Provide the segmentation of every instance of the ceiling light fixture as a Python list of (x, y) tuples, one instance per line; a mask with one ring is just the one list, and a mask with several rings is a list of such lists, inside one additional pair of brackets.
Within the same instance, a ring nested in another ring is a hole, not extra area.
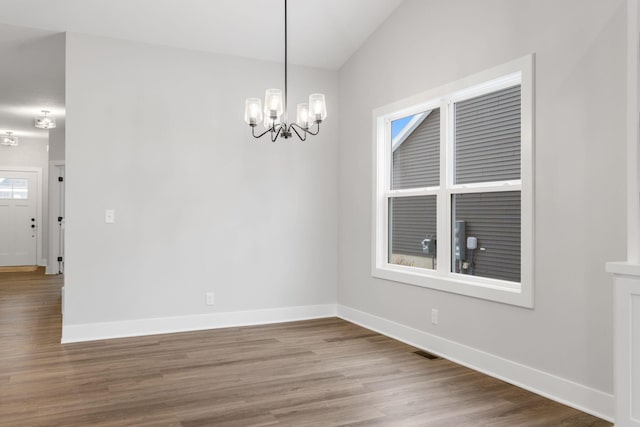
[(12, 147), (18, 146), (18, 137), (14, 136), (13, 137), (13, 132), (9, 131), (7, 131), (5, 136), (4, 134), (1, 139), (0, 144), (7, 146), (14, 146)]
[(56, 127), (56, 122), (54, 118), (47, 115), (51, 112), (47, 110), (42, 110), (43, 115), (35, 117), (35, 126), (36, 128), (47, 129), (51, 129)]
[[(265, 95), (264, 111), (259, 98), (247, 98), (245, 108), (245, 122), (251, 127), (253, 136), (258, 139), (270, 132), (271, 142), (275, 142), (279, 135), (286, 140), (292, 136), (292, 130), (300, 140), (305, 141), (308, 135), (318, 135), (320, 128), (320, 123), (325, 119), (327, 114), (324, 94), (316, 93), (310, 95), (308, 103), (301, 103), (297, 105), (296, 123), (288, 123), (287, 98), (287, 73), (288, 69), (287, 56), (287, 0), (284, 0), (284, 39), (285, 43), (284, 50), (284, 98), (281, 89), (267, 89)], [(255, 129), (262, 120), (266, 129), (262, 134), (256, 135)]]

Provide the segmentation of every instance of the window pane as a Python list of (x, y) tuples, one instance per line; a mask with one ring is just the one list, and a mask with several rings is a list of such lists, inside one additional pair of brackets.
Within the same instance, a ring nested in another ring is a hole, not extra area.
[(391, 189), (400, 189), (439, 186), (440, 128), (440, 109), (434, 109), (422, 113), (396, 120), (392, 122), (392, 166)]
[(28, 179), (22, 179), (12, 178), (13, 190), (13, 199), (28, 199)]
[(410, 197), (389, 198), (389, 247), (389, 263), (393, 264), (404, 265), (421, 268), (436, 269), (436, 196), (414, 196)]
[(455, 103), (455, 180), (456, 184), (520, 179), (521, 159), (521, 85)]
[[(452, 234), (452, 271), (459, 273), (504, 280), (520, 283), (521, 222), (521, 196), (519, 190), (509, 192), (473, 193), (453, 195), (452, 205), (453, 209)], [(477, 243), (474, 250), (474, 237)]]
[(11, 179), (9, 178), (4, 178), (0, 177), (0, 199), (11, 199), (12, 195), (12, 186)]

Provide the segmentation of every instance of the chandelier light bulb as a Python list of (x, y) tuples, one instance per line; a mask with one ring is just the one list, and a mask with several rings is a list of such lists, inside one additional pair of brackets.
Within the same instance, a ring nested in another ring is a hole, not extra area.
[(279, 118), (283, 113), (283, 102), (282, 91), (279, 89), (267, 89), (265, 93), (265, 99), (264, 114), (270, 118)]
[(311, 118), (313, 121), (318, 122), (325, 120), (327, 115), (325, 98), (324, 94), (318, 93), (309, 95), (309, 103)]
[(245, 113), (245, 122), (251, 126), (255, 126), (262, 121), (263, 117), (261, 101), (259, 98), (249, 98), (246, 100)]
[(301, 103), (297, 105), (297, 114), (296, 123), (304, 129), (308, 129), (313, 122), (310, 119), (308, 103)]

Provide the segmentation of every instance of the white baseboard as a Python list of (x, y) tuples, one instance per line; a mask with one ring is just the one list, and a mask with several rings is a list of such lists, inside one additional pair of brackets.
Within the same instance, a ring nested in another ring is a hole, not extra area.
[(159, 318), (142, 319), (123, 321), (68, 325), (63, 324), (61, 344), (69, 343), (108, 339), (171, 333), (222, 328), (286, 322), (336, 316), (337, 312), (336, 304), (327, 304), (323, 305), (301, 306), (246, 311), (228, 312)]
[(322, 305), (287, 307), (282, 308), (146, 319), (73, 325), (63, 325), (62, 343), (68, 343), (138, 336), (276, 323), (337, 316), (343, 319), (419, 348), (439, 355), (454, 362), (502, 380), (608, 421), (613, 422), (614, 404), (614, 396), (537, 369), (458, 343), (373, 315), (342, 305), (327, 304)]
[(454, 362), (507, 382), (540, 395), (603, 419), (613, 422), (614, 415), (614, 396), (537, 369), (452, 341), (373, 315), (339, 304), (337, 308), (338, 317), (406, 343), (410, 345), (439, 355)]

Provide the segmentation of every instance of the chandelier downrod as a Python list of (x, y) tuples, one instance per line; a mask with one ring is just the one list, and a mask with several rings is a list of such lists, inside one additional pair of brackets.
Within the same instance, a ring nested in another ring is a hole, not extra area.
[(287, 31), (288, 33), (287, 10), (287, 0), (284, 0), (284, 115), (285, 119), (288, 119), (288, 109), (287, 111), (288, 99), (287, 93), (288, 87), (288, 38)]

